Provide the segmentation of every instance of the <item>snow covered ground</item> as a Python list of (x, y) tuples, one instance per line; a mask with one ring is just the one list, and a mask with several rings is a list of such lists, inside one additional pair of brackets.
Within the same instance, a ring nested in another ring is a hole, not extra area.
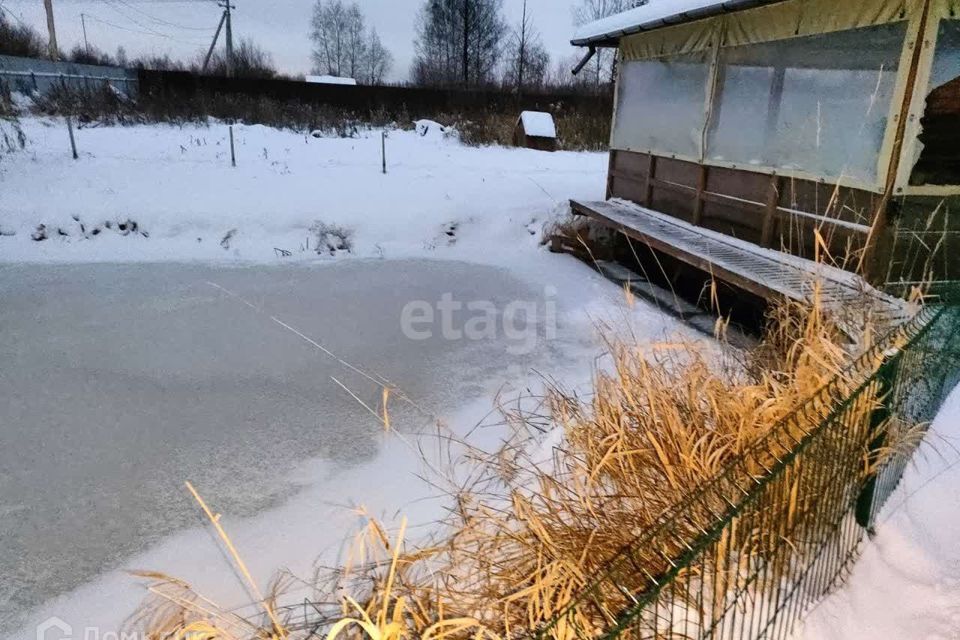
[(798, 638), (802, 640), (874, 640), (880, 638), (895, 640), (952, 640), (960, 638), (960, 484), (960, 391), (958, 387), (946, 402), (934, 424), (923, 448), (905, 474), (902, 484), (890, 499), (879, 518), (876, 537), (866, 545), (846, 585), (819, 605), (807, 618)]
[[(321, 138), (259, 126), (235, 126), (237, 168), (231, 167), (228, 126), (147, 126), (86, 128), (76, 131), (80, 160), (71, 160), (66, 128), (62, 120), (28, 118), (22, 123), (30, 142), (26, 151), (0, 163), (0, 261), (154, 261), (185, 260), (278, 263), (280, 254), (285, 262), (317, 260), (317, 228), (342, 226), (350, 236), (351, 256), (382, 258), (434, 256), (499, 264), (536, 243), (543, 224), (572, 197), (603, 197), (606, 162), (605, 154), (561, 152), (552, 154), (522, 149), (465, 147), (433, 126), (422, 136), (415, 131), (390, 131), (386, 143), (388, 174), (382, 174), (380, 131), (361, 131), (356, 138)], [(329, 259), (329, 238), (321, 238), (321, 250)], [(48, 240), (32, 240), (40, 224)]]

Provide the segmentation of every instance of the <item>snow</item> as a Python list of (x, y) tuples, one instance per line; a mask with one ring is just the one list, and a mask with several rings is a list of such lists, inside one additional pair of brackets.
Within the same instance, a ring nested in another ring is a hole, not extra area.
[(357, 81), (353, 78), (328, 75), (307, 75), (305, 78), (306, 83), (319, 84), (337, 85), (346, 86), (357, 86)]
[(443, 125), (435, 121), (427, 119), (421, 119), (414, 123), (416, 132), (420, 137), (438, 139), (450, 137), (456, 137), (458, 133), (455, 128)]
[(525, 133), (529, 136), (555, 139), (557, 135), (555, 123), (553, 117), (550, 113), (530, 111), (523, 111), (520, 116), (520, 120), (523, 124)]
[(649, 0), (648, 2), (632, 9), (580, 26), (575, 32), (572, 43), (576, 45), (586, 45), (592, 40), (602, 40), (608, 37), (617, 37), (629, 32), (655, 28), (706, 17), (730, 8), (739, 3), (726, 0)]
[[(492, 146), (474, 149), (460, 144), (453, 132), (438, 123), (419, 122), (416, 131), (388, 129), (386, 143), (387, 175), (382, 174), (380, 130), (361, 131), (352, 138), (321, 137), (260, 126), (234, 125), (238, 167), (230, 167), (229, 133), (226, 124), (105, 126), (75, 130), (80, 159), (72, 161), (64, 120), (23, 117), (21, 123), (28, 140), (27, 150), (0, 159), (0, 226), (14, 236), (0, 236), (0, 262), (85, 262), (204, 261), (275, 264), (332, 258), (316, 254), (316, 223), (342, 227), (351, 234), (351, 252), (339, 251), (335, 257), (396, 258), (428, 256), (500, 264), (516, 255), (517, 242), (536, 247), (544, 224), (567, 210), (568, 198), (601, 198), (606, 170), (605, 154), (562, 152), (547, 155), (532, 150)], [(44, 224), (48, 239), (37, 243), (30, 238)]]
[(905, 474), (902, 483), (880, 514), (875, 538), (867, 543), (846, 584), (809, 614), (796, 638), (800, 640), (873, 640), (877, 638), (928, 640), (945, 640), (960, 637), (960, 494), (960, 388), (956, 388), (946, 403), (931, 428), (924, 445)]

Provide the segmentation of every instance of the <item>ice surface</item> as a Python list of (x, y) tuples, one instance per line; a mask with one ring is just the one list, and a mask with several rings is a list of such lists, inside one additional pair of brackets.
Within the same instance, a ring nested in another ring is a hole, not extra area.
[[(378, 403), (379, 389), (270, 320), (271, 313), (361, 368), (385, 376), (455, 427), (471, 429), (478, 416), (457, 414), (461, 407), (480, 404), (485, 415), (502, 383), (534, 368), (559, 375), (567, 368), (587, 379), (598, 346), (591, 328), (596, 319), (637, 319), (637, 333), (671, 340), (678, 324), (642, 304), (626, 311), (619, 288), (572, 259), (536, 252), (510, 271), (450, 261), (346, 261), (320, 266), (221, 268), (196, 265), (33, 265), (0, 267), (0, 391), (4, 446), (0, 448), (0, 574), (11, 591), (0, 605), (0, 637), (26, 618), (32, 623), (55, 614), (77, 626), (100, 625), (115, 629), (144, 594), (120, 568), (154, 568), (185, 578), (224, 602), (246, 603), (216, 546), (204, 532), (190, 528), (203, 523), (181, 484), (191, 479), (218, 511), (231, 516), (231, 530), (261, 581), (283, 566), (307, 577), (316, 556), (335, 563), (339, 545), (357, 523), (357, 504), (388, 520), (401, 512), (422, 523), (437, 518), (440, 501), (416, 502), (435, 494), (414, 476), (422, 470), (401, 439), (384, 437), (381, 426), (330, 378), (336, 377), (372, 407)], [(465, 301), (491, 300), (501, 309), (512, 300), (543, 301), (547, 286), (558, 292), (559, 332), (554, 340), (540, 342), (530, 355), (510, 356), (508, 340), (407, 340), (400, 330), (401, 308), (410, 300), (436, 301), (445, 292)], [(397, 403), (390, 410), (396, 427), (408, 434), (433, 430), (429, 420)], [(264, 309), (262, 314), (206, 283), (216, 283)], [(310, 463), (291, 479), (287, 471), (299, 462)], [(496, 443), (498, 431), (480, 431)]]
[(529, 136), (551, 138), (556, 138), (557, 134), (555, 124), (553, 117), (550, 113), (529, 111), (523, 111), (520, 117), (523, 124), (525, 133)]

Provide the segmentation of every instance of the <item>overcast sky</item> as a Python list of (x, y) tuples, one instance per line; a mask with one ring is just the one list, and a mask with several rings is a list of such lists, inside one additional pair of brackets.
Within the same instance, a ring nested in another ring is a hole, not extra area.
[[(221, 12), (214, 0), (53, 0), (59, 41), (63, 50), (82, 42), (81, 13), (86, 15), (87, 36), (91, 44), (111, 53), (121, 44), (130, 55), (152, 52), (190, 58), (209, 45)], [(277, 65), (284, 71), (298, 73), (310, 71), (310, 43), (308, 37), (312, 0), (234, 0), (236, 7), (234, 22), (235, 38), (251, 37), (271, 52)], [(370, 24), (378, 29), (385, 44), (396, 57), (389, 80), (406, 81), (413, 55), (414, 23), (417, 12), (424, 0), (358, 0)], [(554, 59), (570, 56), (575, 50), (569, 45), (573, 24), (571, 8), (574, 0), (528, 0), (528, 8), (548, 50)], [(45, 34), (46, 26), (42, 0), (0, 0), (0, 5)], [(511, 24), (519, 22), (523, 0), (504, 0), (504, 14)]]

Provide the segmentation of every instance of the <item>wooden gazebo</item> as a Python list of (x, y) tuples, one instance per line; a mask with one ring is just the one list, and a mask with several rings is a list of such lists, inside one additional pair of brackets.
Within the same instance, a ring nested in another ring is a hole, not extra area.
[(816, 271), (838, 286), (838, 301), (845, 291), (872, 286), (898, 296), (930, 283), (933, 294), (953, 288), (960, 274), (960, 0), (651, 0), (642, 6), (579, 29), (573, 45), (618, 48), (616, 94), (606, 202), (572, 202), (573, 209), (663, 253), (759, 295), (784, 294), (799, 298), (806, 273)]

